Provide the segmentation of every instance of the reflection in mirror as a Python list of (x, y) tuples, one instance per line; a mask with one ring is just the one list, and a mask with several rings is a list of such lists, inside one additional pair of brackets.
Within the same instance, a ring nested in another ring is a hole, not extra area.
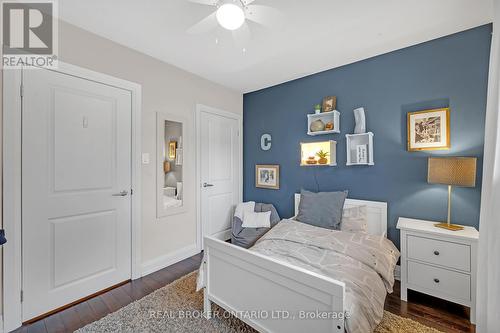
[(183, 176), (182, 172), (183, 156), (183, 152), (182, 137), (183, 133), (182, 123), (173, 121), (166, 120), (164, 121), (163, 156), (163, 208), (166, 213), (173, 208), (182, 207), (183, 203)]

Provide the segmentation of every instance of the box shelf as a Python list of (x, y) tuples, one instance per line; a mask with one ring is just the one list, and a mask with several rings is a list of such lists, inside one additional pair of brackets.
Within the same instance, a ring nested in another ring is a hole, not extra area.
[[(300, 166), (337, 166), (336, 155), (336, 146), (337, 142), (332, 140), (327, 141), (317, 142), (300, 142), (301, 150), (301, 155)], [(316, 154), (320, 149), (328, 153), (327, 159), (326, 163), (322, 164), (319, 163)], [(310, 164), (306, 162), (310, 156), (315, 156), (315, 164)]]
[[(307, 114), (308, 122), (308, 130), (307, 134), (311, 136), (340, 133), (340, 114), (337, 110), (333, 110), (333, 111), (316, 114)], [(321, 120), (325, 124), (332, 122), (333, 124), (333, 130), (325, 130), (312, 132), (310, 128), (312, 122), (317, 120)]]
[(368, 133), (354, 134), (346, 134), (347, 158), (347, 166), (363, 165), (367, 165), (371, 166), (374, 165), (373, 146), (373, 132), (366, 132)]

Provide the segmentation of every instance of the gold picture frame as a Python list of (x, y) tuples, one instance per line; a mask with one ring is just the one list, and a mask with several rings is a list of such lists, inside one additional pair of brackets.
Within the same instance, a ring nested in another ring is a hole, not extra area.
[(175, 160), (176, 156), (177, 142), (175, 141), (170, 141), (168, 145), (168, 158), (171, 160)]
[(326, 96), (328, 97), (324, 97), (322, 103), (322, 107), (321, 112), (330, 112), (336, 109), (337, 97), (335, 96)]
[(450, 136), (450, 108), (438, 108), (407, 113), (407, 150), (411, 152), (414, 151), (437, 150), (445, 150), (450, 149), (451, 145)]
[(255, 165), (255, 185), (257, 188), (274, 189), (279, 189), (279, 172), (280, 168), (279, 165)]

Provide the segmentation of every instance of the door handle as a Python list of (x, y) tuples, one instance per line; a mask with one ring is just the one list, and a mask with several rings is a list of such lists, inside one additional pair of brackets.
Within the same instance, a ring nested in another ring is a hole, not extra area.
[(212, 187), (215, 185), (207, 183), (205, 183), (207, 182), (203, 183), (203, 187), (206, 187), (204, 188), (208, 187)]
[(124, 190), (122, 191), (121, 192), (112, 194), (112, 196), (126, 196), (128, 193), (128, 191)]

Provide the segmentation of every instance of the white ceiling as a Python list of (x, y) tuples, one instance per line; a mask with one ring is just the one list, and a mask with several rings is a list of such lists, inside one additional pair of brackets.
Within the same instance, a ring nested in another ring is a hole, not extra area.
[(77, 26), (154, 57), (237, 91), (249, 92), (401, 48), (491, 22), (492, 18), (492, 0), (299, 0), (255, 0), (254, 4), (274, 7), (280, 14), (268, 19), (266, 26), (248, 21), (249, 39), (239, 31), (233, 38), (232, 33), (217, 26), (203, 33), (191, 34), (187, 32), (189, 28), (214, 11), (213, 7), (182, 0), (60, 0), (60, 18)]

